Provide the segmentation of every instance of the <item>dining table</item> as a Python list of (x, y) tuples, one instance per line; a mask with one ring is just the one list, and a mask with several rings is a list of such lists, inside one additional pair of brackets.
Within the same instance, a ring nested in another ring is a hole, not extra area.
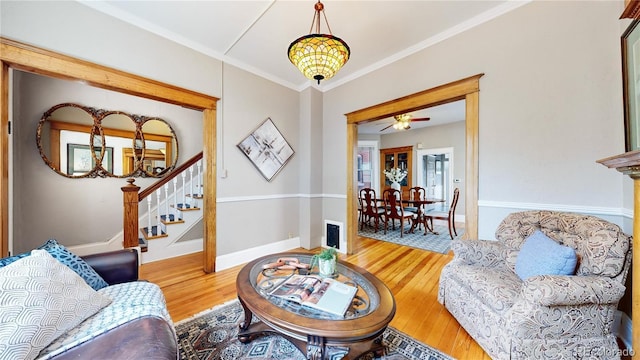
[[(416, 218), (412, 220), (412, 224), (410, 229), (404, 233), (414, 233), (415, 229), (419, 223), (423, 223), (425, 227), (424, 235), (427, 235), (428, 231), (435, 235), (439, 235), (439, 233), (434, 231), (434, 229), (430, 228), (427, 223), (423, 209), (424, 205), (432, 204), (441, 203), (445, 202), (445, 199), (431, 198), (425, 198), (423, 199), (402, 199), (401, 202), (411, 206), (415, 206), (418, 210)], [(375, 198), (375, 202), (381, 206), (384, 206), (384, 198)]]
[(416, 207), (418, 210), (416, 214), (416, 218), (412, 220), (412, 225), (410, 229), (405, 233), (413, 233), (418, 224), (423, 223), (425, 228), (424, 235), (427, 235), (428, 231), (436, 235), (440, 234), (433, 229), (429, 227), (425, 216), (426, 212), (423, 211), (423, 206), (431, 204), (442, 203), (446, 201), (444, 199), (428, 198), (423, 199), (401, 199), (402, 203), (412, 206)]

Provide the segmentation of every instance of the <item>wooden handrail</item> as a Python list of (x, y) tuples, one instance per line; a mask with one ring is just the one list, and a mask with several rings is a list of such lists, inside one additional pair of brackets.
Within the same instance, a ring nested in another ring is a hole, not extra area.
[(127, 179), (128, 185), (121, 188), (123, 192), (123, 204), (124, 208), (123, 217), (123, 226), (124, 234), (123, 246), (126, 248), (139, 246), (138, 239), (139, 228), (138, 221), (138, 203), (171, 180), (179, 174), (186, 170), (198, 161), (204, 157), (202, 151), (175, 169), (166, 176), (160, 179), (145, 190), (139, 192), (140, 187), (134, 184), (135, 178)]
[(172, 171), (166, 176), (160, 179), (146, 189), (142, 191), (138, 194), (138, 201), (141, 201), (158, 189), (186, 170), (197, 162), (203, 158), (203, 152), (200, 152)]

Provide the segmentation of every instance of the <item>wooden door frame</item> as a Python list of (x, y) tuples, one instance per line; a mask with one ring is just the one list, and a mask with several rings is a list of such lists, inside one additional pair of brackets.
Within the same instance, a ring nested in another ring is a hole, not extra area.
[(113, 91), (181, 106), (203, 112), (203, 150), (205, 171), (203, 180), (204, 192), (203, 218), (204, 224), (203, 245), (204, 251), (203, 268), (205, 272), (215, 272), (216, 246), (216, 107), (218, 98), (142, 77), (18, 42), (0, 36), (0, 61), (2, 65), (0, 77), (0, 258), (8, 255), (9, 227), (9, 123), (9, 97), (10, 89), (9, 76), (10, 70), (14, 69), (65, 80), (80, 81), (88, 85)]
[(465, 134), (466, 138), (465, 161), (465, 231), (464, 238), (477, 239), (478, 235), (478, 138), (479, 116), (479, 80), (485, 74), (479, 74), (473, 76), (369, 107), (345, 114), (347, 123), (347, 253), (352, 255), (358, 231), (357, 200), (357, 177), (355, 171), (358, 135), (358, 124), (390, 117), (394, 115), (465, 99)]

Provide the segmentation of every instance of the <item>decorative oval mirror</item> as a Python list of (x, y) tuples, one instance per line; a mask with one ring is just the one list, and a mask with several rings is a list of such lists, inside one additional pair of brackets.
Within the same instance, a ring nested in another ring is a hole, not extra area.
[(161, 176), (171, 169), (175, 167), (177, 160), (177, 138), (171, 126), (164, 120), (157, 118), (150, 118), (145, 120), (142, 126), (142, 132), (144, 148), (144, 155), (142, 159), (142, 170), (149, 176)]
[(44, 113), (38, 125), (36, 137), (38, 149), (45, 163), (52, 169), (61, 175), (74, 178), (92, 176), (96, 166), (96, 158), (90, 145), (93, 137), (93, 130), (96, 123), (96, 113), (94, 109), (70, 103), (64, 103), (55, 106)]
[(102, 114), (100, 120), (100, 124), (105, 136), (105, 157), (102, 163), (102, 167), (109, 176), (118, 177), (128, 177), (135, 176), (137, 162), (132, 150), (132, 145), (134, 141), (137, 127), (133, 118), (128, 114), (118, 111), (109, 111)]
[(37, 129), (37, 145), (43, 159), (48, 166), (61, 175), (72, 178), (87, 177), (130, 177), (134, 176), (153, 177), (162, 177), (176, 166), (178, 155), (178, 141), (175, 133), (169, 124), (163, 119), (132, 115), (123, 112), (99, 110), (71, 103), (63, 103), (55, 106), (43, 114)]

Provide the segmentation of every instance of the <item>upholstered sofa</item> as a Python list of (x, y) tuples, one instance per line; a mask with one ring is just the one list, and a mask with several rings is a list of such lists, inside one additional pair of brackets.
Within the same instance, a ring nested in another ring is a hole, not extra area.
[[(454, 258), (441, 272), (438, 299), (489, 355), (495, 359), (615, 359), (620, 357), (616, 340), (612, 332), (615, 312), (619, 301), (625, 292), (625, 281), (631, 261), (631, 238), (616, 225), (594, 216), (550, 211), (525, 211), (510, 214), (500, 224), (495, 232), (497, 241), (479, 240), (459, 240), (452, 243)], [(573, 263), (567, 262), (556, 268), (544, 266), (548, 259), (555, 259), (566, 250), (575, 254)], [(533, 246), (535, 238), (546, 238), (540, 242), (549, 248)], [(560, 268), (569, 269), (562, 275), (548, 274)], [(535, 266), (533, 270), (525, 268), (523, 264), (527, 261)], [(523, 269), (530, 272), (523, 276)]]
[(38, 249), (9, 258), (0, 259), (0, 341), (0, 359), (178, 359), (177, 341), (173, 324), (167, 310), (163, 293), (157, 285), (144, 281), (138, 281), (138, 252), (133, 248), (86, 256), (82, 258), (76, 256), (54, 241), (50, 240)]

